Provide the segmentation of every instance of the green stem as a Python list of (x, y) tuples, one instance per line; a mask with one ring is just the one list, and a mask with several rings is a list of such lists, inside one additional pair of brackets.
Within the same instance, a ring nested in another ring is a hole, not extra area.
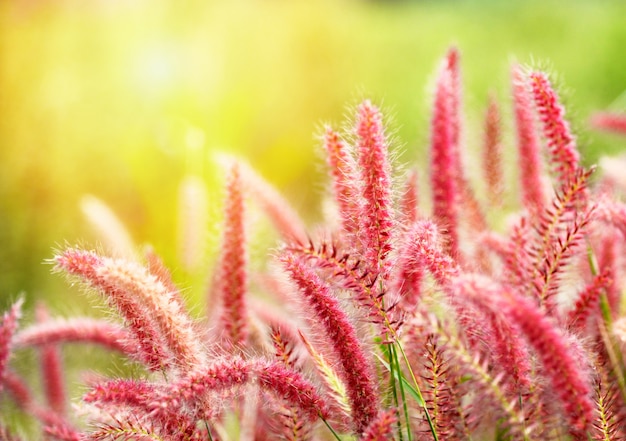
[(425, 414), (434, 441), (438, 441), (438, 437), (437, 432), (432, 419), (429, 412), (422, 394), (418, 383), (410, 364), (407, 356), (401, 344), (398, 341), (398, 348), (402, 355), (404, 362), (405, 362), (416, 392), (419, 398), (421, 406)]
[(336, 432), (323, 416), (319, 415), (321, 419), (337, 441), (342, 441), (338, 434)]
[[(406, 422), (407, 436), (407, 441), (412, 441), (412, 436), (410, 422), (408, 407), (405, 392), (404, 385), (402, 381), (398, 381), (398, 386), (401, 394), (404, 416)], [(395, 346), (393, 343), (390, 347), (390, 352), (392, 356), (395, 365), (399, 373), (401, 372), (400, 365)], [(401, 428), (399, 426), (400, 440), (402, 440), (402, 433)]]

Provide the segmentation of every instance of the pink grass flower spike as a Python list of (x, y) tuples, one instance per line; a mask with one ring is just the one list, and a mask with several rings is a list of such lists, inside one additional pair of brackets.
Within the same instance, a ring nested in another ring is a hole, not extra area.
[(394, 224), (393, 217), (391, 195), (391, 172), (388, 157), (388, 147), (384, 132), (381, 112), (369, 101), (365, 101), (359, 107), (357, 113), (356, 132), (358, 141), (358, 162), (360, 167), (363, 202), (359, 212), (360, 234), (364, 256), (370, 267), (377, 272), (382, 271), (385, 278), (388, 264), (384, 262), (392, 248), (391, 239)]
[(534, 120), (530, 91), (525, 79), (525, 74), (520, 66), (515, 65), (512, 69), (512, 85), (513, 101), (516, 125), (520, 187), (523, 206), (532, 213), (537, 212), (545, 204), (546, 198), (543, 181), (543, 166), (539, 141)]
[(357, 433), (362, 433), (378, 413), (379, 396), (372, 367), (363, 350), (355, 329), (339, 306), (338, 301), (331, 295), (330, 290), (314, 272), (303, 264), (297, 257), (287, 254), (282, 259), (284, 266), (299, 288), (301, 293), (307, 301), (333, 347), (341, 367), (341, 376), (345, 383), (352, 409), (352, 419)]
[(560, 184), (563, 185), (572, 180), (579, 166), (580, 158), (576, 145), (575, 138), (571, 132), (569, 124), (564, 118), (565, 110), (559, 102), (558, 96), (554, 90), (546, 74), (542, 72), (532, 72), (529, 77), (534, 100), (543, 128), (543, 132), (546, 139), (552, 162)]
[(433, 207), (433, 217), (447, 233), (448, 241), (447, 247), (451, 255), (456, 256), (458, 252), (458, 227), (459, 205), (456, 146), (454, 142), (456, 126), (453, 110), (453, 79), (449, 69), (444, 67), (440, 71), (437, 79), (431, 123), (430, 172)]
[(248, 320), (246, 306), (247, 278), (247, 257), (244, 218), (244, 202), (239, 167), (236, 163), (231, 169), (227, 185), (227, 194), (225, 204), (225, 223), (222, 241), (222, 252), (218, 277), (216, 281), (222, 305), (221, 325), (225, 330), (230, 343), (236, 347), (245, 347), (248, 332), (247, 325)]

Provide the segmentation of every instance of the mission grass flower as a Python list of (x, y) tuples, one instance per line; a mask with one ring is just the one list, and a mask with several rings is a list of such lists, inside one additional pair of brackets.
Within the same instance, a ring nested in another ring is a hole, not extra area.
[(388, 266), (385, 260), (392, 248), (392, 233), (394, 225), (391, 196), (391, 172), (388, 157), (388, 147), (384, 132), (381, 112), (367, 100), (358, 107), (356, 127), (358, 160), (360, 172), (362, 202), (359, 208), (359, 236), (362, 243), (362, 253), (369, 266), (376, 275), (380, 272), (383, 278), (387, 276)]
[(454, 133), (455, 127), (452, 98), (452, 76), (448, 69), (442, 68), (437, 79), (431, 123), (430, 174), (433, 209), (433, 217), (446, 232), (448, 239), (447, 247), (452, 255), (456, 255), (458, 251), (458, 225), (459, 195), (457, 174), (456, 153), (454, 142)]
[(2, 321), (0, 324), (0, 393), (2, 390), (5, 376), (12, 348), (12, 341), (15, 333), (18, 327), (18, 322), (21, 317), (21, 310), (23, 302), (23, 298), (16, 301), (9, 310), (3, 314)]
[(604, 130), (623, 135), (626, 135), (626, 112), (598, 112), (593, 114), (590, 121), (592, 126), (597, 129)]
[(539, 139), (535, 126), (530, 91), (525, 79), (525, 74), (520, 66), (516, 65), (512, 69), (512, 92), (516, 126), (520, 188), (522, 203), (525, 208), (532, 213), (544, 205), (546, 197), (544, 193), (543, 174), (543, 165), (541, 157)]
[(569, 124), (564, 118), (565, 110), (559, 102), (559, 99), (546, 74), (542, 72), (533, 72), (528, 76), (531, 87), (535, 104), (542, 124), (543, 130), (551, 156), (551, 160), (558, 177), (558, 182), (562, 185), (572, 180), (579, 166), (580, 156), (576, 147), (575, 139), (570, 129)]
[(144, 268), (135, 263), (118, 259), (102, 258), (93, 252), (69, 249), (55, 258), (58, 266), (73, 275), (81, 277), (88, 286), (98, 289), (110, 304), (116, 308), (129, 326), (140, 349), (142, 357), (152, 369), (170, 365), (191, 368), (200, 364), (203, 352), (194, 336), (191, 322), (164, 285)]
[(490, 205), (496, 207), (501, 205), (504, 188), (504, 179), (502, 165), (501, 118), (499, 105), (495, 95), (492, 93), (489, 95), (484, 125), (484, 135), (483, 162), (484, 177), (487, 187), (486, 189)]
[(245, 344), (248, 335), (246, 302), (247, 284), (247, 243), (245, 234), (243, 189), (238, 165), (234, 164), (230, 171), (226, 187), (227, 193), (225, 203), (225, 222), (222, 239), (222, 252), (219, 263), (218, 276), (215, 280), (222, 309), (220, 320), (221, 325), (226, 332), (226, 337), (232, 346), (242, 348)]
[(364, 352), (355, 329), (339, 306), (337, 299), (332, 296), (330, 290), (314, 272), (303, 264), (295, 255), (287, 254), (281, 258), (285, 268), (296, 284), (315, 315), (314, 319), (318, 320), (323, 327), (324, 333), (333, 347), (341, 367), (340, 375), (345, 384), (352, 409), (353, 424), (357, 433), (362, 433), (378, 412), (379, 402), (379, 396), (371, 363)]
[[(54, 267), (100, 293), (123, 321), (119, 324), (88, 318), (41, 320), (18, 331), (19, 302), (5, 314), (0, 325), (0, 389), (20, 409), (42, 423), (44, 436), (67, 441), (133, 439), (183, 440), (240, 438), (297, 440), (354, 438), (359, 440), (556, 439), (616, 441), (626, 426), (624, 367), (618, 352), (624, 329), (621, 306), (626, 261), (620, 256), (626, 245), (626, 208), (613, 197), (620, 191), (617, 185), (589, 183), (590, 171), (580, 167), (574, 141), (557, 98), (545, 74), (513, 69), (513, 101), (518, 134), (521, 210), (505, 229), (492, 227), (462, 168), (460, 52), (452, 47), (438, 72), (431, 125), (431, 157), (432, 217), (417, 210), (419, 197), (415, 171), (394, 191), (382, 113), (368, 100), (359, 105), (352, 129), (346, 134), (326, 128), (323, 141), (341, 228), (320, 226), (333, 240), (307, 234), (303, 222), (272, 187), (242, 163), (231, 161), (227, 180), (222, 248), (210, 291), (219, 295), (210, 300), (206, 330), (193, 321), (169, 271), (153, 250), (145, 254), (147, 266), (71, 247), (57, 254)], [(88, 380), (81, 415), (65, 417), (68, 401), (51, 388), (41, 394), (32, 393), (9, 358), (29, 347), (43, 353), (42, 366), (50, 379), (63, 385), (55, 359), (60, 345), (79, 342), (99, 345), (140, 361), (145, 369), (138, 377)], [(245, 235), (244, 194), (259, 204), (287, 243), (273, 254), (280, 266), (268, 274), (254, 274), (247, 266), (248, 241)], [(488, 192), (497, 193), (499, 186), (499, 118), (492, 101), (486, 114), (484, 162)], [(542, 128), (557, 176), (543, 175), (537, 128)], [(87, 423), (84, 430), (73, 429), (81, 417)], [(579, 288), (568, 282), (574, 269)], [(548, 179), (556, 194), (548, 201)], [(489, 209), (508, 207), (493, 200)], [(534, 124), (536, 110), (542, 126)]]
[(535, 351), (551, 383), (553, 392), (558, 398), (571, 426), (572, 433), (578, 434), (588, 429), (593, 419), (593, 404), (591, 400), (591, 391), (589, 373), (585, 372), (574, 357), (563, 333), (530, 299), (508, 291), (503, 287), (499, 287), (491, 281), (483, 277), (476, 277), (469, 275), (464, 275), (453, 284), (460, 296), (483, 307), (492, 309), (494, 313), (501, 314), (521, 331)]
[(358, 189), (355, 184), (356, 180), (356, 164), (354, 160), (351, 156), (348, 146), (332, 128), (326, 127), (323, 140), (330, 175), (333, 181), (333, 187), (334, 199), (336, 203), (341, 220), (342, 231), (349, 237), (357, 233), (358, 227)]
[[(63, 356), (59, 345), (48, 343), (40, 346), (40, 357), (41, 375), (44, 391), (45, 398), (50, 409), (60, 415), (65, 415), (67, 409), (66, 408), (67, 395), (63, 372)], [(43, 304), (39, 303), (35, 308), (36, 321), (44, 323), (49, 320), (49, 312)]]

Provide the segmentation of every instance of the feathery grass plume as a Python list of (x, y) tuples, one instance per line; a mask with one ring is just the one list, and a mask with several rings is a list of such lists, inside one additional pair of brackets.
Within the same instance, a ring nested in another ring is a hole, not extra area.
[(445, 345), (440, 344), (435, 334), (429, 333), (426, 338), (424, 344), (423, 370), (421, 376), (427, 386), (424, 390), (424, 398), (430, 414), (437, 429), (437, 433), (441, 440), (452, 439), (461, 436), (457, 430), (461, 417), (453, 392), (455, 385), (456, 379), (451, 371), (455, 371), (450, 364), (450, 358), (445, 350)]
[(626, 113), (608, 112), (598, 112), (593, 114), (590, 121), (592, 127), (598, 129), (612, 132), (623, 135), (626, 135)]
[(462, 85), (460, 63), (460, 54), (457, 48), (453, 46), (447, 52), (444, 62), (444, 68), (450, 73), (450, 117), (453, 163), (455, 170), (454, 174), (457, 182), (457, 191), (459, 207), (459, 218), (461, 210), (463, 213), (469, 227), (477, 231), (482, 231), (486, 229), (486, 220), (480, 204), (477, 199), (465, 173), (462, 151), (461, 139), (462, 93)]
[(504, 187), (504, 182), (502, 164), (501, 123), (501, 118), (499, 105), (494, 93), (489, 93), (487, 108), (485, 115), (484, 131), (483, 168), (484, 178), (487, 185), (487, 191), (491, 207), (501, 207)]
[[(284, 408), (279, 414), (283, 430), (282, 433), (284, 439), (292, 441), (304, 441), (310, 439), (311, 429), (307, 421), (303, 418), (299, 409), (292, 406)], [(279, 326), (272, 325), (270, 334), (275, 351), (275, 358), (289, 368), (299, 370), (296, 366), (298, 364), (297, 355), (292, 342), (285, 338)]]
[[(61, 415), (65, 415), (67, 402), (66, 390), (63, 373), (63, 361), (61, 349), (58, 344), (48, 343), (40, 346), (39, 351), (42, 381), (44, 388), (44, 393), (47, 403), (51, 410)], [(35, 312), (37, 322), (44, 323), (50, 319), (48, 310), (42, 303), (38, 303), (36, 307)]]
[[(451, 356), (460, 363), (467, 378), (472, 381), (476, 388), (472, 388), (476, 394), (482, 394), (483, 399), (478, 402), (483, 408), (477, 411), (472, 417), (480, 419), (484, 423), (492, 424), (497, 421), (501, 425), (519, 435), (526, 436), (529, 430), (524, 427), (525, 418), (517, 399), (509, 397), (506, 392), (506, 388), (502, 384), (503, 376), (502, 372), (492, 368), (477, 354), (471, 351), (459, 337), (436, 319), (431, 317), (431, 330), (437, 334), (441, 343), (445, 345)], [(494, 418), (494, 414), (500, 411), (504, 413), (504, 417)], [(500, 409), (488, 405), (495, 399), (494, 405)], [(489, 420), (485, 421), (488, 416)]]
[(388, 147), (384, 131), (381, 112), (367, 99), (358, 107), (355, 131), (357, 136), (358, 161), (360, 172), (362, 203), (359, 208), (358, 220), (359, 224), (359, 237), (361, 241), (361, 251), (366, 262), (376, 276), (380, 273), (383, 279), (387, 277), (389, 265), (386, 261), (387, 256), (392, 249), (391, 238), (394, 227), (394, 222), (391, 195), (391, 171), (388, 156)]
[(306, 228), (302, 220), (297, 213), (275, 188), (245, 163), (239, 162), (239, 168), (241, 176), (241, 180), (246, 192), (250, 194), (254, 200), (264, 211), (284, 240), (289, 243), (293, 243), (304, 244), (308, 242), (308, 237)]
[(457, 295), (488, 308), (494, 309), (494, 313), (500, 314), (520, 330), (534, 350), (543, 367), (543, 373), (550, 381), (553, 393), (559, 400), (570, 425), (572, 435), (578, 435), (588, 429), (593, 419), (593, 405), (591, 401), (591, 388), (588, 373), (583, 370), (564, 334), (547, 315), (539, 309), (533, 299), (521, 296), (483, 277), (464, 275), (456, 280), (454, 286), (459, 291)]
[(579, 167), (580, 158), (575, 139), (571, 132), (569, 124), (564, 118), (565, 110), (559, 102), (558, 96), (554, 90), (546, 74), (542, 72), (533, 72), (528, 76), (535, 103), (543, 129), (543, 133), (546, 138), (552, 164), (557, 175), (559, 184), (564, 185), (573, 179)]
[(364, 352), (355, 329), (344, 311), (340, 308), (339, 303), (330, 290), (315, 273), (312, 269), (305, 266), (301, 259), (291, 253), (287, 252), (281, 258), (285, 268), (310, 306), (315, 317), (323, 327), (326, 335), (335, 352), (341, 366), (340, 375), (346, 387), (351, 406), (354, 429), (359, 434), (363, 432), (374, 417), (378, 414), (379, 402), (379, 396), (373, 369), (370, 362)]
[(16, 302), (15, 302), (9, 310), (3, 314), (2, 321), (0, 324), (0, 393), (2, 390), (13, 343), (12, 341), (18, 327), (18, 322), (21, 317), (21, 310), (24, 300), (20, 299)]
[(15, 347), (43, 346), (49, 344), (81, 342), (99, 345), (107, 349), (120, 352), (132, 358), (136, 355), (133, 348), (128, 343), (131, 339), (128, 330), (118, 325), (102, 320), (83, 317), (66, 319), (51, 319), (44, 322), (31, 325), (20, 331), (15, 337)]
[(538, 215), (538, 221), (534, 226), (536, 235), (530, 242), (529, 255), (534, 258), (533, 271), (530, 278), (532, 282), (530, 285), (531, 291), (549, 312), (553, 312), (553, 296), (558, 288), (558, 279), (564, 267), (574, 254), (585, 235), (588, 224), (594, 219), (595, 205), (584, 207), (579, 206), (586, 196), (588, 181), (594, 169), (578, 169), (556, 194), (550, 206), (546, 206)]
[(575, 304), (568, 314), (566, 322), (571, 329), (583, 330), (591, 317), (598, 314), (596, 312), (602, 293), (606, 291), (608, 286), (612, 284), (612, 276), (610, 270), (606, 269), (594, 277), (591, 283), (586, 286), (578, 295)]
[(394, 342), (397, 338), (396, 330), (401, 323), (398, 319), (399, 314), (394, 314), (395, 303), (385, 305), (387, 291), (384, 288), (384, 283), (377, 284), (377, 274), (372, 272), (363, 260), (341, 252), (337, 245), (330, 245), (323, 243), (317, 249), (311, 241), (308, 247), (298, 246), (290, 246), (287, 250), (307, 260), (313, 268), (323, 271), (327, 277), (327, 281), (336, 287), (348, 290), (351, 294), (352, 299), (367, 312), (367, 318), (373, 323), (377, 325), (384, 342)]
[(333, 188), (334, 198), (337, 205), (341, 221), (341, 226), (344, 233), (349, 237), (357, 233), (358, 229), (358, 194), (359, 190), (356, 185), (357, 179), (356, 165), (349, 151), (348, 146), (332, 128), (328, 126), (326, 126), (323, 142), (326, 153), (327, 163), (330, 174), (333, 180)]
[(246, 299), (248, 279), (247, 270), (247, 254), (246, 245), (244, 203), (239, 165), (234, 163), (230, 171), (226, 188), (224, 226), (222, 240), (222, 252), (220, 258), (217, 278), (215, 280), (221, 308), (220, 325), (225, 330), (228, 343), (234, 347), (241, 348), (245, 346), (248, 336)]
[(280, 363), (276, 362), (258, 362), (255, 367), (255, 371), (259, 385), (264, 389), (273, 393), (284, 400), (289, 404), (293, 406), (297, 406), (311, 422), (320, 418), (329, 418), (328, 405), (325, 399), (319, 395), (315, 386), (300, 373), (286, 367)]
[(456, 162), (456, 147), (454, 143), (454, 136), (455, 124), (453, 110), (453, 103), (452, 74), (445, 63), (440, 69), (436, 84), (432, 118), (431, 117), (430, 174), (433, 209), (433, 217), (447, 233), (447, 248), (452, 256), (456, 256), (458, 252), (458, 237), (459, 195), (457, 174), (458, 170)]
[(177, 302), (172, 300), (172, 295), (161, 282), (144, 268), (133, 262), (101, 257), (94, 253), (70, 248), (55, 258), (58, 268), (64, 270), (69, 274), (81, 277), (85, 284), (100, 291), (111, 305), (116, 308), (126, 322), (139, 345), (149, 368), (154, 369), (170, 366), (189, 369), (201, 364), (203, 354), (202, 347), (195, 337), (191, 321)]
[(397, 421), (396, 412), (392, 409), (384, 411), (381, 411), (377, 417), (371, 422), (360, 439), (360, 441), (387, 441), (393, 438), (393, 426)]
[(32, 417), (43, 426), (44, 431), (50, 431), (54, 433), (64, 434), (64, 437), (58, 439), (65, 441), (77, 441), (81, 439), (79, 432), (69, 423), (65, 417), (37, 403), (32, 393), (22, 378), (17, 374), (11, 371), (6, 371), (4, 379), (4, 386), (17, 406)]
[(544, 206), (546, 198), (544, 191), (543, 177), (543, 166), (539, 138), (536, 130), (529, 87), (526, 82), (526, 76), (520, 66), (514, 65), (511, 72), (513, 100), (516, 125), (518, 154), (518, 164), (521, 194), (523, 207), (531, 213), (536, 212), (539, 208)]
[(407, 239), (405, 245), (406, 254), (403, 254), (402, 262), (406, 265), (405, 273), (416, 273), (424, 269), (430, 272), (436, 281), (442, 286), (446, 286), (450, 280), (458, 274), (460, 270), (454, 259), (445, 253), (442, 244), (442, 240), (436, 224), (429, 220), (422, 220), (414, 224), (407, 235)]
[(609, 441), (626, 439), (626, 416), (619, 407), (620, 401), (619, 391), (615, 382), (611, 380), (611, 376), (604, 364), (598, 360), (597, 364), (598, 370), (594, 384), (595, 400), (595, 419), (593, 423), (593, 428), (591, 432), (593, 441)]
[(333, 409), (338, 408), (341, 414), (335, 418), (341, 420), (343, 416), (350, 417), (352, 412), (345, 385), (331, 365), (326, 360), (322, 354), (317, 351), (303, 333), (299, 331), (300, 337), (314, 364), (315, 368), (322, 380), (328, 391), (329, 397), (333, 400), (329, 404)]
[(152, 410), (151, 406), (151, 402), (155, 394), (156, 389), (154, 385), (145, 381), (140, 381), (129, 379), (115, 379), (107, 381), (99, 382), (92, 385), (90, 389), (82, 398), (83, 402), (91, 404), (96, 407), (108, 412), (112, 415), (126, 411), (132, 412), (139, 415), (143, 412), (146, 416)]

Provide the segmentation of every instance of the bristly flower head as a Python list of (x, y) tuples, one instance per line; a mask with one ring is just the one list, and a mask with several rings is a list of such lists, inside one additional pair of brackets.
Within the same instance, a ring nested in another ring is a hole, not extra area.
[[(463, 166), (463, 147), (472, 141), (461, 136), (461, 81), (458, 49), (450, 49), (437, 75), (431, 123), (430, 172), (432, 216), (416, 208), (422, 202), (413, 166), (401, 189), (394, 189), (383, 115), (373, 103), (364, 100), (347, 135), (326, 128), (323, 140), (340, 225), (319, 225), (320, 234), (308, 234), (303, 222), (277, 191), (242, 163), (228, 163), (223, 234), (204, 322), (193, 321), (171, 274), (154, 251), (145, 253), (146, 267), (133, 260), (141, 254), (129, 251), (130, 261), (70, 247), (54, 257), (55, 268), (102, 295), (121, 321), (88, 318), (50, 319), (40, 312), (37, 322), (17, 331), (21, 302), (17, 302), (0, 320), (0, 390), (16, 409), (34, 418), (46, 438), (73, 441), (138, 439), (188, 441), (212, 439), (273, 440), (353, 439), (362, 441), (494, 439), (510, 441), (623, 439), (626, 410), (626, 328), (623, 309), (626, 274), (626, 205), (616, 199), (626, 188), (616, 177), (622, 172), (619, 161), (610, 162), (615, 171), (597, 186), (588, 179), (593, 169), (583, 169), (565, 114), (545, 74), (513, 68), (513, 104), (517, 127), (519, 195), (498, 192), (505, 188), (501, 162), (499, 112), (492, 100), (485, 119), (484, 186), (491, 195), (474, 196), (473, 177)], [(82, 399), (81, 414), (69, 416), (58, 348), (67, 344), (91, 344), (120, 353), (134, 363), (141, 377), (90, 379)], [(270, 273), (262, 265), (248, 265), (250, 239), (245, 235), (247, 197), (262, 207), (285, 243), (274, 252)], [(11, 358), (14, 351), (39, 350), (45, 390), (32, 392)], [(539, 140), (542, 134), (548, 144), (548, 156), (557, 173), (544, 173)], [(519, 198), (519, 214), (508, 211)], [(199, 238), (195, 225), (187, 232)], [(0, 439), (7, 433), (1, 420)]]
[(534, 99), (543, 129), (550, 153), (552, 162), (560, 184), (564, 184), (572, 180), (579, 166), (580, 156), (576, 147), (576, 142), (568, 123), (564, 117), (565, 111), (546, 74), (542, 72), (532, 72), (529, 77)]
[(360, 235), (365, 259), (374, 272), (382, 271), (384, 276), (385, 259), (391, 250), (391, 237), (393, 229), (393, 220), (391, 194), (391, 173), (388, 158), (388, 146), (385, 137), (381, 112), (367, 100), (359, 106), (357, 113), (356, 131), (358, 146), (358, 161), (360, 168), (363, 201), (359, 211)]

